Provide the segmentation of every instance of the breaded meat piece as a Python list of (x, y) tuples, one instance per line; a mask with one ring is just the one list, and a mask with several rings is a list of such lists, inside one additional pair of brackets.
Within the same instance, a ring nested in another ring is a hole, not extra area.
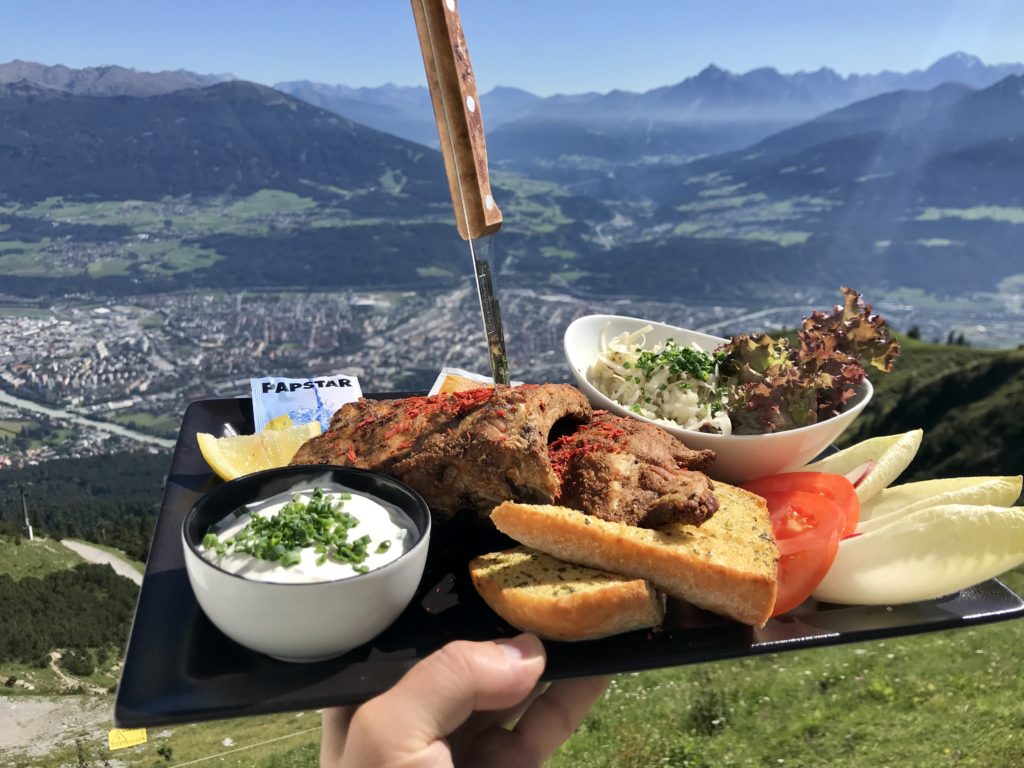
[(714, 514), (718, 507), (711, 480), (700, 471), (714, 461), (715, 451), (693, 451), (667, 432), (651, 424), (601, 411), (595, 411), (592, 420), (573, 433), (558, 439), (549, 448), (551, 462), (562, 483), (556, 503), (604, 519), (641, 527), (653, 528), (672, 523), (701, 524)]

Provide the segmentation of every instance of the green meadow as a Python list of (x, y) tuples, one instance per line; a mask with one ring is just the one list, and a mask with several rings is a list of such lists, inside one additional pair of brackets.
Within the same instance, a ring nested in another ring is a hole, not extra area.
[[(578, 731), (551, 761), (550, 766), (632, 767), (665, 765), (704, 768), (739, 766), (828, 767), (832, 768), (961, 766), (1010, 767), (1024, 764), (1024, 711), (1019, 704), (1023, 689), (1017, 677), (1023, 654), (1024, 624), (1018, 620), (972, 628), (622, 676), (618, 677)], [(1017, 591), (1024, 587), (1024, 570), (1019, 569), (1004, 580)]]
[[(1024, 652), (1024, 622), (1015, 620), (970, 628), (616, 676), (580, 727), (549, 761), (550, 768), (725, 768), (729, 766), (800, 768), (930, 768), (946, 766), (1010, 767), (1024, 764), (1024, 717), (1018, 673)], [(151, 766), (159, 743), (172, 747), (175, 762), (211, 754), (218, 764), (282, 768), (315, 766), (319, 736), (315, 713), (303, 713), (173, 728), (170, 735), (148, 745), (109, 755), (98, 749), (96, 757), (123, 759), (128, 766)], [(1005, 583), (1019, 593), (1024, 587), (1024, 568), (1004, 576)], [(271, 738), (280, 740), (236, 752), (228, 751)], [(219, 741), (226, 734), (237, 734), (230, 749)]]
[(69, 569), (85, 561), (77, 554), (63, 545), (57, 540), (45, 538), (37, 538), (32, 541), (22, 539), (19, 545), (15, 545), (8, 539), (0, 536), (0, 551), (3, 555), (0, 559), (0, 576), (6, 575), (16, 579), (27, 577), (39, 577), (52, 572)]

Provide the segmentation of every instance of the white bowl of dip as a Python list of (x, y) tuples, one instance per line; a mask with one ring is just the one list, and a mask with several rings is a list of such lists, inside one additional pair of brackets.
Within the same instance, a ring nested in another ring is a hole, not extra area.
[[(212, 623), (227, 636), (248, 648), (284, 661), (309, 662), (335, 657), (365, 644), (386, 630), (410, 604), (423, 575), (431, 529), (429, 508), (419, 495), (395, 479), (360, 469), (325, 466), (295, 466), (255, 473), (223, 484), (202, 497), (185, 517), (181, 531), (187, 574), (200, 607)], [(271, 517), (296, 494), (306, 500), (317, 487), (360, 522), (350, 532), (350, 541), (369, 534), (368, 557), (358, 568), (330, 557), (318, 565), (319, 555), (313, 548), (301, 550), (299, 562), (288, 566), (230, 550), (221, 554), (203, 544), (204, 536), (211, 532), (223, 541), (242, 528), (249, 516)]]
[(670, 339), (683, 347), (693, 346), (710, 353), (727, 339), (648, 320), (614, 315), (588, 315), (571, 322), (564, 335), (564, 351), (568, 365), (579, 387), (594, 407), (653, 424), (665, 430), (694, 450), (712, 449), (718, 457), (706, 472), (710, 477), (727, 483), (738, 484), (760, 477), (795, 470), (807, 464), (828, 448), (865, 408), (874, 393), (871, 383), (865, 378), (858, 387), (856, 395), (839, 414), (807, 426), (777, 432), (753, 435), (727, 435), (703, 432), (646, 418), (607, 396), (590, 381), (589, 372), (602, 350), (602, 339), (608, 341), (625, 332), (635, 332), (648, 325), (653, 328), (644, 336), (644, 347), (649, 349)]

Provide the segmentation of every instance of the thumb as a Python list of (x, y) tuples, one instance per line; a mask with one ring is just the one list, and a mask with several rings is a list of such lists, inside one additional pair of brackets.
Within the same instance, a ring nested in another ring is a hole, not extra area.
[(533, 635), (524, 634), (508, 640), (493, 642), (454, 641), (417, 664), (391, 689), (361, 707), (352, 723), (351, 740), (363, 740), (364, 735), (381, 747), (385, 743), (372, 738), (376, 730), (386, 730), (387, 753), (394, 756), (417, 753), (451, 734), (475, 711), (498, 710), (515, 706), (532, 692), (544, 668), (545, 655), (542, 643)]

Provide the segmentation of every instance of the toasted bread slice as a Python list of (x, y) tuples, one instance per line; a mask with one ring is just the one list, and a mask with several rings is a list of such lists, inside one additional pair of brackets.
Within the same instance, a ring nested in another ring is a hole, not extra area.
[(760, 497), (717, 481), (714, 490), (720, 504), (717, 513), (701, 526), (676, 524), (657, 529), (646, 529), (603, 520), (572, 509), (548, 505), (528, 505), (505, 502), (494, 509), (490, 517), (497, 528), (523, 544), (567, 561), (646, 580), (668, 595), (753, 626), (763, 626), (770, 617), (775, 603), (778, 553), (765, 500)]
[(642, 579), (633, 579), (565, 562), (527, 547), (518, 548), (483, 555), (470, 562), (469, 569), (473, 584), (488, 605), (512, 626), (552, 640), (588, 640), (659, 625), (664, 617), (666, 599)]

